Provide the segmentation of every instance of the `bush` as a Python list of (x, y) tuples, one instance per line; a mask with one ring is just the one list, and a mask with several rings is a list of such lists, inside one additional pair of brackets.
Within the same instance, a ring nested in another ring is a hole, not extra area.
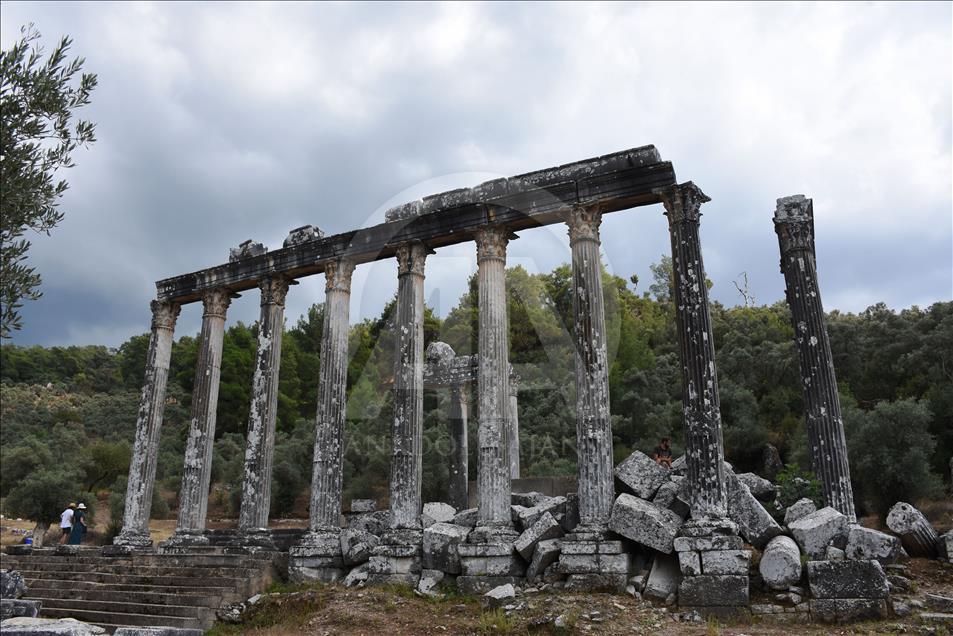
[(778, 474), (776, 483), (777, 491), (775, 502), (776, 516), (783, 517), (786, 509), (799, 500), (805, 498), (811, 499), (819, 508), (824, 506), (820, 482), (811, 472), (802, 471), (796, 466), (788, 465)]

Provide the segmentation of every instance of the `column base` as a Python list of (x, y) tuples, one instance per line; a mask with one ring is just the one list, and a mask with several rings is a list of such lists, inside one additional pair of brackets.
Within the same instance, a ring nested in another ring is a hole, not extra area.
[(565, 590), (592, 592), (598, 591), (621, 592), (625, 590), (632, 567), (631, 555), (626, 552), (621, 541), (608, 539), (607, 533), (596, 526), (579, 527), (578, 529), (563, 539), (557, 569), (559, 573), (567, 576)]
[(238, 531), (237, 543), (243, 547), (264, 550), (277, 550), (276, 545), (268, 528), (251, 528)]
[(148, 533), (123, 531), (113, 539), (112, 545), (103, 546), (103, 556), (115, 556), (119, 555), (130, 554), (134, 551), (153, 551), (154, 543), (151, 537)]
[(683, 525), (674, 541), (674, 546), (683, 578), (679, 585), (678, 604), (680, 608), (696, 609), (705, 616), (732, 616), (740, 612), (746, 612), (749, 602), (749, 571), (751, 552), (743, 549), (743, 541), (738, 535), (737, 525), (727, 519), (718, 517), (706, 517), (699, 519), (693, 519)]
[(368, 564), (368, 584), (374, 585), (393, 584), (416, 586), (422, 569), (422, 550), (423, 530), (418, 528), (395, 528), (387, 531), (381, 536), (381, 543), (374, 548)]
[(345, 572), (340, 540), (340, 530), (308, 531), (297, 544), (289, 548), (289, 559), (288, 566), (289, 578), (295, 582), (317, 581), (332, 582), (343, 578)]
[(485, 544), (495, 544), (512, 548), (513, 544), (519, 536), (519, 532), (517, 532), (512, 524), (479, 524), (468, 534), (467, 543), (478, 545)]
[(169, 539), (158, 544), (158, 549), (170, 549), (175, 550), (192, 548), (207, 547), (210, 545), (210, 540), (206, 535), (204, 530), (187, 530), (177, 529)]

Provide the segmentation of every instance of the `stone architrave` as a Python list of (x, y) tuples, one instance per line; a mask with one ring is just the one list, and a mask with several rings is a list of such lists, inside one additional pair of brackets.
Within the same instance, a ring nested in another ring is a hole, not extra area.
[(335, 260), (326, 266), (326, 296), (320, 357), (320, 368), (309, 522), (309, 533), (337, 534), (340, 530), (343, 460), (343, 438), (346, 413), (346, 398), (348, 355), (348, 334), (351, 278), (356, 264), (347, 260)]
[(396, 359), (394, 381), (394, 421), (392, 431), (392, 448), (390, 490), (391, 529), (420, 529), (422, 466), (424, 336), (423, 332), (425, 260), (430, 251), (423, 243), (412, 243), (399, 246), (396, 253), (399, 277), (396, 314)]
[(469, 487), (468, 468), (468, 405), (470, 389), (468, 384), (451, 387), (451, 395), (449, 421), (450, 435), (450, 479), (448, 487), (449, 503), (457, 509), (462, 510), (468, 506)]
[(205, 292), (202, 299), (204, 308), (194, 386), (192, 394), (190, 424), (185, 455), (177, 527), (169, 541), (169, 545), (182, 544), (205, 544), (209, 541), (204, 535), (211, 474), (212, 453), (215, 430), (225, 318), (232, 297), (227, 290), (219, 288)]
[(604, 530), (610, 516), (615, 497), (613, 481), (613, 454), (608, 381), (608, 368), (605, 319), (601, 269), (599, 228), (602, 216), (601, 210), (596, 206), (576, 206), (570, 212), (567, 220), (572, 253), (573, 301), (576, 398), (576, 416), (579, 510), (581, 527)]
[[(475, 236), (478, 266), (479, 325), (478, 346), (479, 357), (478, 376), (478, 528), (500, 529), (513, 536), (510, 506), (511, 486), (506, 435), (509, 406), (509, 345), (505, 265), (507, 244), (513, 235), (504, 228), (487, 227), (478, 231)], [(479, 537), (486, 533), (475, 533)]]
[(672, 250), (674, 284), (673, 288), (682, 375), (682, 397), (684, 410), (686, 467), (692, 493), (691, 515), (695, 522), (708, 518), (721, 519), (727, 515), (727, 499), (719, 397), (708, 296), (699, 236), (700, 205), (711, 200), (694, 183), (688, 182), (663, 189), (660, 194), (668, 218)]
[(281, 276), (264, 279), (259, 285), (261, 293), (259, 330), (245, 453), (244, 473), (241, 504), (238, 528), (242, 535), (267, 535), (267, 527), (270, 504), (271, 480), (277, 407), (278, 388), (285, 301), (290, 281)]
[(791, 313), (799, 359), (808, 435), (813, 467), (821, 482), (826, 503), (846, 516), (851, 523), (856, 522), (843, 423), (835, 373), (817, 277), (815, 254), (812, 200), (800, 195), (778, 198), (774, 219), (781, 255), (781, 268), (786, 284), (786, 297)]
[(150, 306), (153, 314), (143, 389), (141, 394), (134, 445), (128, 480), (122, 530), (113, 541), (113, 545), (144, 548), (152, 546), (148, 525), (155, 480), (159, 440), (164, 414), (166, 390), (175, 322), (181, 307), (175, 303), (152, 301)]

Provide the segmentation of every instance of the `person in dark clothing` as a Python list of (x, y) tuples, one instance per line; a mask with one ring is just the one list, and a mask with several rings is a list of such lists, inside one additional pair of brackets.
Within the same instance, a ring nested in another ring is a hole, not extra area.
[(657, 463), (670, 469), (672, 466), (672, 454), (670, 446), (670, 439), (664, 436), (661, 440), (660, 445), (656, 447), (653, 454), (653, 458)]
[(69, 539), (68, 544), (73, 545), (80, 545), (87, 530), (86, 515), (86, 507), (84, 503), (79, 503), (74, 513), (72, 521), (72, 528)]

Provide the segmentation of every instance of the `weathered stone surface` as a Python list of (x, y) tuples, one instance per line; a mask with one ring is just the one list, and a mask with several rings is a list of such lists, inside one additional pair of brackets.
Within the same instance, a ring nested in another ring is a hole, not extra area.
[(376, 511), (376, 501), (373, 499), (352, 499), (350, 505), (350, 513), (370, 513)]
[(28, 588), (20, 572), (15, 570), (0, 570), (0, 598), (9, 599), (18, 599), (28, 592)]
[(759, 566), (759, 571), (765, 583), (769, 588), (777, 590), (786, 590), (800, 580), (802, 571), (801, 554), (797, 544), (790, 538), (786, 536), (778, 536), (771, 540), (764, 550)]
[(560, 524), (566, 533), (573, 532), (580, 523), (579, 498), (576, 493), (569, 493), (566, 497), (566, 503), (561, 512), (558, 510), (554, 517)]
[(679, 582), (681, 578), (677, 560), (673, 555), (658, 554), (654, 560), (642, 592), (645, 597), (663, 600), (677, 591)]
[(348, 520), (348, 527), (357, 530), (363, 530), (379, 536), (389, 529), (390, 523), (390, 515), (388, 510), (382, 510), (369, 513), (361, 514), (353, 516)]
[(817, 511), (816, 504), (810, 499), (806, 498), (802, 498), (786, 509), (784, 519), (784, 523), (788, 526), (792, 523), (804, 517)]
[(899, 558), (901, 546), (900, 540), (896, 537), (879, 531), (859, 526), (852, 526), (849, 532), (845, 554), (848, 559), (859, 560), (867, 560), (874, 559), (885, 565), (893, 563)]
[(454, 507), (442, 502), (430, 502), (423, 505), (423, 509), (420, 518), (422, 526), (426, 528), (436, 523), (452, 523), (457, 512)]
[(939, 612), (953, 613), (953, 597), (936, 594), (926, 593), (925, 598), (926, 604), (932, 609)]
[(41, 605), (41, 601), (37, 600), (13, 599), (2, 598), (0, 601), (0, 620), (15, 617), (36, 617), (40, 611)]
[(750, 543), (759, 549), (763, 549), (766, 544), (774, 537), (782, 534), (782, 529), (750, 491), (732, 471), (726, 470), (728, 517), (738, 525), (739, 532)]
[(519, 537), (514, 544), (514, 549), (527, 561), (531, 560), (536, 546), (540, 541), (562, 537), (564, 533), (561, 526), (556, 521), (550, 513), (546, 512), (531, 526), (524, 531)]
[(952, 563), (953, 563), (953, 530), (952, 530), (940, 536), (937, 543), (938, 551), (940, 558)]
[(351, 529), (341, 530), (340, 536), (341, 548), (344, 564), (348, 566), (354, 566), (367, 561), (370, 557), (372, 550), (381, 542), (379, 537), (367, 531)]
[(681, 573), (685, 576), (697, 576), (702, 574), (701, 557), (700, 553), (695, 551), (683, 551), (677, 553)]
[(521, 577), (525, 575), (526, 565), (513, 551), (512, 545), (493, 543), (481, 544), (463, 543), (458, 545), (458, 553), (460, 557), (462, 573), (467, 576), (481, 576), (485, 577), (504, 576), (514, 576)]
[(76, 620), (71, 618), (51, 619), (27, 617), (16, 617), (3, 620), (0, 624), (0, 631), (6, 636), (93, 636), (107, 633), (104, 628)]
[(910, 504), (905, 502), (898, 502), (889, 511), (886, 522), (889, 529), (900, 537), (903, 547), (911, 557), (921, 557), (934, 558), (937, 554), (938, 535), (929, 522), (920, 511)]
[(703, 575), (683, 578), (679, 586), (678, 595), (679, 607), (704, 607), (737, 606), (747, 605), (749, 600), (748, 577), (737, 575)]
[(558, 514), (564, 513), (568, 501), (566, 497), (560, 496), (548, 498), (540, 503), (530, 508), (526, 508), (518, 511), (518, 516), (519, 526), (524, 530), (533, 526), (544, 514), (549, 513), (554, 517)]
[(525, 493), (519, 493), (515, 492), (511, 493), (511, 504), (521, 506), (528, 509), (541, 503), (550, 498), (548, 496), (538, 492), (532, 491)]
[(887, 598), (888, 594), (887, 580), (880, 563), (874, 560), (864, 561), (845, 560), (837, 562), (827, 561), (809, 561), (807, 565), (808, 579), (812, 596), (816, 598), (859, 599), (859, 598), (876, 599)]
[(866, 620), (876, 620), (888, 617), (887, 599), (811, 599), (809, 603), (813, 620), (826, 623), (843, 623)]
[(701, 568), (703, 573), (707, 575), (737, 575), (735, 574), (748, 575), (751, 553), (746, 550), (716, 550), (701, 552)]
[(113, 634), (113, 636), (203, 636), (204, 631), (199, 629), (168, 627), (119, 627)]
[[(560, 572), (564, 574), (624, 574), (627, 581), (630, 565), (630, 558), (628, 554), (567, 554), (564, 550), (559, 559), (558, 566)], [(564, 546), (570, 542), (564, 542)]]
[(625, 589), (627, 576), (628, 575), (619, 573), (599, 572), (600, 573), (590, 572), (588, 573), (572, 574), (567, 577), (563, 589), (567, 592), (612, 592), (619, 593)]
[(367, 582), (369, 575), (369, 567), (368, 563), (363, 563), (349, 571), (343, 582), (346, 587), (352, 587), (362, 585)]
[(456, 574), (461, 571), (459, 554), (457, 549), (459, 545), (465, 541), (470, 531), (469, 527), (446, 523), (436, 523), (426, 528), (423, 533), (423, 564), (425, 568)]
[(823, 558), (827, 548), (833, 540), (846, 537), (849, 529), (847, 517), (831, 507), (826, 507), (789, 524), (789, 530), (803, 552), (813, 559)]
[(528, 581), (532, 582), (546, 570), (551, 565), (556, 562), (560, 555), (562, 542), (557, 539), (550, 539), (541, 541), (537, 543), (530, 563), (526, 572), (526, 577)]
[(496, 608), (501, 607), (516, 597), (515, 589), (511, 583), (498, 586), (485, 593), (482, 598), (484, 606), (491, 608)]
[(609, 522), (609, 529), (625, 537), (669, 555), (673, 550), (673, 543), (676, 533), (683, 523), (682, 518), (672, 511), (660, 508), (651, 503), (628, 494), (623, 493), (616, 499)]
[(732, 535), (712, 534), (712, 535), (700, 537), (692, 537), (680, 536), (675, 538), (673, 544), (675, 550), (679, 552), (690, 551), (729, 550), (740, 550), (743, 546), (743, 542), (740, 537)]
[(739, 481), (748, 487), (752, 495), (761, 500), (764, 500), (773, 497), (777, 489), (774, 484), (754, 473), (742, 473), (737, 475)]
[(290, 231), (288, 235), (283, 242), (283, 247), (290, 247), (321, 239), (325, 235), (323, 231), (318, 228), (311, 225), (304, 225)]
[(261, 243), (249, 239), (239, 244), (238, 247), (229, 249), (229, 262), (233, 263), (244, 259), (262, 255), (268, 252), (266, 247)]
[(469, 508), (471, 509), (462, 510), (454, 516), (452, 523), (455, 525), (464, 526), (472, 528), (476, 525), (478, 518), (478, 508)]
[(615, 468), (615, 476), (624, 486), (628, 490), (637, 497), (644, 499), (651, 499), (669, 476), (669, 470), (662, 466), (640, 451), (635, 451)]
[(824, 559), (830, 561), (840, 561), (845, 560), (846, 556), (844, 551), (832, 545), (829, 545), (826, 550), (825, 554)]
[(521, 582), (521, 577), (517, 576), (473, 576), (465, 575), (457, 577), (456, 581), (458, 591), (462, 594), (471, 595), (484, 593), (501, 585), (511, 584), (515, 586)]
[(445, 573), (439, 570), (425, 569), (421, 571), (420, 579), (417, 584), (416, 589), (421, 595), (429, 597), (434, 597), (438, 594), (437, 590), (439, 585), (445, 579)]

